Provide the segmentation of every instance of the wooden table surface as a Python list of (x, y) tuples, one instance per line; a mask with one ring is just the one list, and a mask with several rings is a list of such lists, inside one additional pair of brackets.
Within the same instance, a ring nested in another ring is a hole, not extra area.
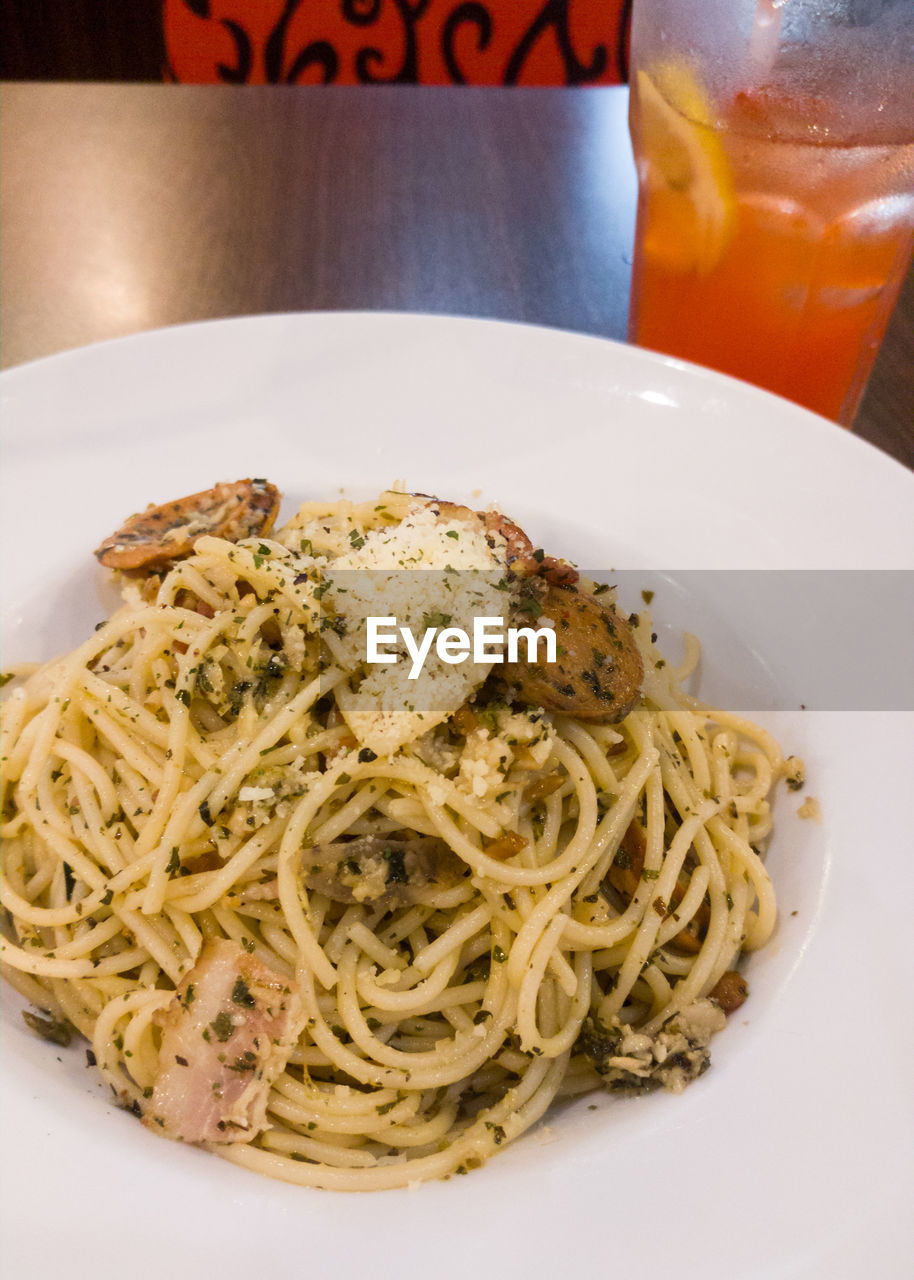
[[(563, 89), (238, 87), (9, 83), (2, 90), (2, 208), (0, 212), (0, 355), (4, 367), (102, 339), (193, 320), (287, 310), (386, 309), (473, 315), (536, 323), (622, 339), (625, 335), (636, 191), (626, 123), (625, 89)], [(914, 273), (910, 274), (854, 430), (908, 465), (914, 467)]]

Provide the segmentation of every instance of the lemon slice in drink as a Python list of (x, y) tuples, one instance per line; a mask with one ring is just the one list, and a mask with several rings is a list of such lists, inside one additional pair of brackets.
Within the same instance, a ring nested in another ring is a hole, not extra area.
[(636, 124), (645, 171), (648, 207), (644, 243), (645, 252), (658, 264), (674, 270), (708, 272), (717, 264), (732, 234), (735, 220), (735, 201), (728, 160), (712, 122), (707, 97), (689, 70), (676, 64), (665, 64), (649, 72), (639, 69), (636, 82), (637, 105)]

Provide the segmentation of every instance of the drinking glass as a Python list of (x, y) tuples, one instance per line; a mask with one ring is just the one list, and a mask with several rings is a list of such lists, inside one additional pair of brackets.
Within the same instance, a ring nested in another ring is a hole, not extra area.
[(630, 341), (751, 381), (850, 426), (911, 258), (914, 235), (914, 3), (910, 0), (635, 0), (633, 19), (630, 124), (639, 181), (639, 194), (629, 328)]

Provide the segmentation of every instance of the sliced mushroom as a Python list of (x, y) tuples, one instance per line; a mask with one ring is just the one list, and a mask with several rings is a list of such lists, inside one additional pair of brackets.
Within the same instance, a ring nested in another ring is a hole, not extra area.
[(265, 536), (272, 528), (278, 512), (281, 496), (275, 486), (263, 479), (247, 479), (232, 483), (221, 483), (209, 490), (193, 494), (159, 506), (150, 505), (142, 512), (132, 516), (95, 550), (99, 562), (110, 568), (131, 571), (158, 571), (189, 555), (198, 538), (208, 534), (234, 541), (247, 537)]
[(504, 678), (518, 689), (521, 701), (594, 723), (612, 723), (622, 720), (638, 702), (644, 666), (630, 626), (610, 607), (605, 606), (593, 596), (571, 587), (544, 582), (527, 598), (530, 602), (525, 625), (530, 625), (533, 614), (552, 620), (557, 638), (557, 662), (536, 661), (507, 664), (503, 670)]
[(343, 904), (362, 903), (368, 906), (383, 906), (387, 909), (430, 901), (437, 893), (458, 883), (467, 874), (467, 867), (442, 839), (418, 836), (406, 839), (369, 835), (346, 841), (334, 841), (303, 850), (301, 865), (304, 882), (307, 887)]
[(715, 1002), (728, 1017), (744, 1003), (748, 996), (749, 990), (746, 980), (738, 971), (728, 970), (721, 977), (708, 994), (708, 998)]

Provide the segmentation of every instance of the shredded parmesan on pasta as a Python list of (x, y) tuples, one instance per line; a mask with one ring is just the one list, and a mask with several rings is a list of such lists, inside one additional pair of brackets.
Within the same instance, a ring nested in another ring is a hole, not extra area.
[[(467, 665), (430, 708), (407, 708), (403, 688), (361, 670), (346, 631), (322, 631), (321, 587), (329, 572), (411, 575), (413, 593), (400, 601), (408, 617), (437, 610), (417, 567), (500, 573), (499, 548), (396, 497), (384, 503), (308, 505), (273, 538), (233, 544), (208, 536), (165, 576), (153, 602), (128, 589), (124, 606), (78, 649), (18, 680), (4, 698), (3, 893), (10, 926), (1, 944), (4, 973), (31, 1001), (79, 1029), (120, 1102), (167, 1132), (176, 1122), (163, 1109), (195, 1065), (182, 1047), (195, 1032), (194, 1009), (218, 962), (229, 1005), (201, 1025), (209, 1069), (252, 1073), (192, 1139), (248, 1168), (303, 1185), (354, 1190), (387, 1188), (468, 1171), (537, 1123), (555, 1099), (602, 1087), (680, 1086), (707, 1066), (708, 1042), (724, 1018), (707, 999), (743, 952), (764, 945), (775, 924), (775, 894), (759, 853), (770, 833), (770, 793), (787, 766), (776, 742), (756, 725), (688, 699), (654, 649), (646, 613), (636, 631), (646, 670), (643, 701), (618, 725), (603, 726), (502, 703), (486, 682), (490, 670)], [(212, 1094), (231, 1079), (204, 1081)]]

